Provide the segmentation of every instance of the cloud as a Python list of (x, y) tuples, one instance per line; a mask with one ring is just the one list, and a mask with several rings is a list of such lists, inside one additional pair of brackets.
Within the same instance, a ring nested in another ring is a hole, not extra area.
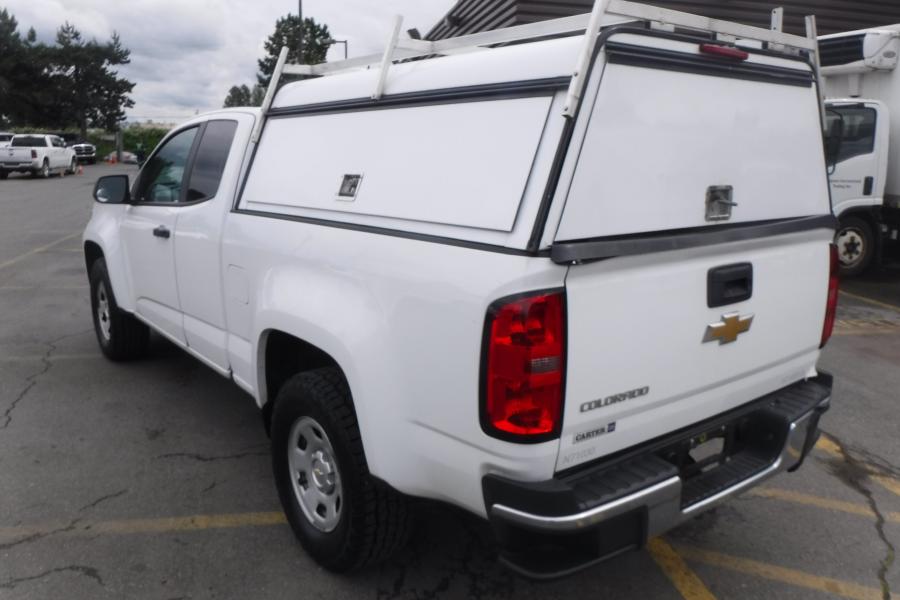
[[(296, 2), (280, 3), (231, 0), (7, 0), (4, 5), (18, 20), (21, 33), (34, 26), (40, 41), (51, 43), (59, 26), (68, 21), (77, 27), (85, 37), (106, 41), (113, 32), (119, 33), (124, 45), (131, 50), (131, 64), (120, 67), (120, 73), (137, 84), (132, 95), (136, 105), (128, 112), (131, 118), (152, 118), (175, 121), (188, 118), (196, 113), (219, 108), (232, 84), (254, 84), (258, 60), (264, 53), (263, 45), (279, 17), (297, 10)], [(389, 36), (394, 14), (404, 15), (404, 30), (415, 27), (424, 34), (454, 4), (453, 0), (306, 0), (303, 4), (304, 15), (328, 25), (334, 38), (348, 41), (350, 57), (380, 52)], [(343, 45), (335, 45), (329, 53), (330, 60), (343, 58)]]

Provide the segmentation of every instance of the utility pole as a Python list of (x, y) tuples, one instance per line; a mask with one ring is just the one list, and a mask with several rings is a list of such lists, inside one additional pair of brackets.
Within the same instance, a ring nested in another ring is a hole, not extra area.
[(298, 52), (299, 54), (298, 61), (301, 65), (304, 63), (303, 56), (303, 33), (304, 27), (302, 5), (302, 0), (298, 0), (298, 14), (300, 22), (298, 45)]

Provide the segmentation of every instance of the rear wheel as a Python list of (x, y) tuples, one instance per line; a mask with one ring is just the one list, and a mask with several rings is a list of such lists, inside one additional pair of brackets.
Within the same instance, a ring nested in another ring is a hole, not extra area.
[(35, 177), (45, 178), (49, 178), (50, 172), (49, 161), (45, 158), (43, 162), (39, 169), (33, 173)]
[(90, 271), (90, 283), (92, 310), (95, 333), (102, 352), (112, 361), (122, 361), (138, 358), (145, 355), (149, 340), (149, 328), (131, 315), (119, 309), (112, 291), (105, 260), (101, 258), (94, 262)]
[(835, 237), (835, 243), (838, 249), (841, 275), (850, 277), (858, 275), (866, 270), (871, 262), (875, 251), (875, 241), (872, 227), (865, 219), (855, 216), (851, 216), (841, 219), (839, 229)]
[(76, 173), (77, 169), (77, 158), (73, 157), (68, 168), (67, 173), (73, 175)]
[(288, 521), (304, 549), (323, 567), (336, 572), (344, 572), (384, 560), (405, 544), (410, 528), (410, 517), (406, 498), (369, 474), (349, 389), (341, 372), (337, 368), (329, 367), (301, 373), (288, 380), (278, 393), (272, 416), (272, 456), (274, 473), (279, 495)]

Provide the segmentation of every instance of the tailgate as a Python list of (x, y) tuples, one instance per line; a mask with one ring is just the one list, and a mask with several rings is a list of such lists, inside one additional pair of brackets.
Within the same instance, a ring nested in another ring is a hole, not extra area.
[(18, 164), (32, 161), (31, 150), (30, 148), (22, 147), (8, 147), (0, 149), (0, 162)]
[[(553, 249), (557, 262), (587, 262), (571, 266), (567, 275), (568, 349), (564, 420), (557, 469), (561, 471), (699, 422), (795, 382), (812, 373), (818, 356), (827, 296), (831, 218), (816, 90), (806, 63), (756, 54), (736, 63), (701, 54), (698, 43), (628, 33), (612, 35), (605, 49), (608, 59), (583, 140), (572, 140), (579, 152)], [(708, 209), (710, 188), (729, 190), (730, 210)]]
[[(568, 358), (564, 423), (557, 469), (562, 470), (654, 438), (728, 410), (804, 378), (813, 369), (819, 353), (826, 301), (831, 230), (822, 230), (693, 249), (620, 258), (571, 267), (566, 282), (568, 321)], [(745, 301), (712, 308), (708, 307), (708, 274), (722, 266), (752, 265), (752, 296)], [(727, 331), (732, 314), (739, 324), (751, 320), (748, 331)], [(720, 338), (708, 336), (711, 324)]]

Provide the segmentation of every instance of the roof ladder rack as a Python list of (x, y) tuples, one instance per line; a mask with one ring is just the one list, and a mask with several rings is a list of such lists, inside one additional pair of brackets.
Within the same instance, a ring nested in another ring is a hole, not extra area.
[(570, 82), (563, 111), (564, 116), (571, 118), (576, 114), (580, 99), (585, 86), (587, 77), (597, 43), (603, 17), (611, 0), (597, 0), (594, 4), (586, 30), (582, 47), (575, 69)]
[(251, 140), (257, 143), (283, 75), (325, 76), (353, 70), (380, 68), (371, 99), (377, 101), (384, 96), (389, 69), (394, 62), (418, 58), (422, 59), (488, 49), (500, 44), (582, 33), (584, 40), (571, 79), (564, 107), (564, 116), (571, 118), (575, 113), (585, 86), (590, 64), (596, 50), (600, 28), (613, 24), (640, 21), (659, 27), (684, 29), (715, 33), (722, 39), (747, 39), (767, 43), (770, 48), (789, 48), (795, 51), (808, 51), (816, 66), (818, 62), (817, 40), (809, 34), (815, 35), (815, 20), (807, 21), (807, 37), (781, 32), (782, 13), (775, 9), (770, 29), (766, 29), (714, 19), (626, 0), (595, 0), (591, 13), (465, 35), (459, 37), (433, 41), (400, 38), (403, 17), (395, 17), (386, 49), (380, 53), (333, 62), (308, 65), (287, 63), (287, 48), (283, 48), (276, 63), (262, 107), (262, 116), (255, 126)]

